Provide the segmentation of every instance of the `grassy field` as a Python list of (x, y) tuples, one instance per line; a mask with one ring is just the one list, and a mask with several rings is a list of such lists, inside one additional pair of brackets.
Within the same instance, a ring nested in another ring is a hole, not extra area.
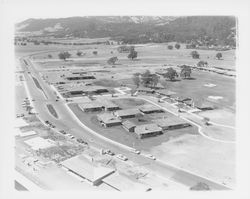
[(58, 115), (56, 111), (52, 105), (51, 104), (47, 104), (47, 107), (49, 111), (51, 114), (52, 115), (56, 118), (58, 118)]
[[(168, 131), (161, 135), (144, 139), (138, 139), (134, 133), (130, 133), (125, 130), (122, 126), (118, 126), (106, 128), (103, 127), (97, 119), (96, 114), (97, 116), (98, 112), (92, 113), (85, 113), (79, 108), (77, 104), (74, 103), (69, 105), (71, 109), (80, 120), (84, 124), (98, 133), (113, 140), (117, 141), (128, 146), (135, 147), (141, 150), (148, 150), (153, 147), (156, 146), (160, 145), (163, 143), (186, 134), (194, 134), (192, 135), (198, 134), (198, 129), (195, 127), (191, 127), (180, 129)], [(165, 113), (165, 116), (169, 117), (174, 115), (169, 113)], [(145, 123), (150, 123), (150, 119), (154, 119), (152, 118), (148, 118), (151, 116), (147, 116), (147, 122)], [(157, 117), (158, 113), (153, 116)], [(161, 115), (162, 118), (162, 114), (158, 114)]]

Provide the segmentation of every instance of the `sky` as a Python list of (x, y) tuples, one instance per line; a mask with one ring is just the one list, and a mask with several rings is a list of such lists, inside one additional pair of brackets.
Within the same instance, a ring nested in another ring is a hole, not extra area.
[(16, 23), (30, 18), (56, 18), (77, 16), (96, 15), (157, 15), (155, 16), (163, 15), (167, 16), (172, 15), (233, 15), (241, 14), (245, 8), (244, 4), (239, 4), (239, 2), (243, 2), (245, 0), (231, 1), (227, 3), (223, 0), (211, 0), (207, 1), (195, 0), (155, 0), (125, 0), (127, 1), (119, 0), (0, 0), (1, 3), (4, 7), (5, 17), (7, 17)]

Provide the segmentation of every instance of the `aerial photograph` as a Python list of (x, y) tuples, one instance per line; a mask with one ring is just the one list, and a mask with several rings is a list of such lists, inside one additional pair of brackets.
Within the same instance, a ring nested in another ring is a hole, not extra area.
[(91, 16), (84, 15), (59, 18), (30, 18), (16, 23), (13, 43), (15, 54), (15, 120), (14, 124), (15, 138), (15, 171), (14, 188), (18, 191), (56, 191), (60, 190), (79, 191), (112, 191), (116, 192), (137, 191), (145, 192), (160, 191), (227, 191), (234, 190), (236, 186), (236, 135), (235, 129), (236, 107), (236, 53), (238, 46), (237, 17), (232, 16)]

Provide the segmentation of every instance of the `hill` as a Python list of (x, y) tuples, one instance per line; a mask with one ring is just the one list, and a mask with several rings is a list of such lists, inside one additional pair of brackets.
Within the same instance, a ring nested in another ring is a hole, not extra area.
[(236, 18), (229, 16), (198, 16), (180, 17), (158, 16), (93, 16), (89, 17), (75, 17), (51, 19), (29, 19), (17, 24), (16, 25), (16, 32), (38, 32), (43, 35), (52, 35), (56, 37), (61, 37), (70, 36), (83, 38), (110, 37), (116, 40), (120, 40), (124, 43), (137, 43), (160, 42), (169, 42), (173, 41), (180, 42), (185, 42), (189, 43), (194, 41), (203, 44), (230, 45), (235, 46), (236, 24)]

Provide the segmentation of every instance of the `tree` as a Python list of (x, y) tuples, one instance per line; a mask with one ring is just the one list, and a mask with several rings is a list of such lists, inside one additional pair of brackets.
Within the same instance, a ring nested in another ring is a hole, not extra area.
[(151, 78), (151, 72), (148, 70), (146, 70), (143, 74), (142, 72), (141, 78), (142, 84), (146, 87), (151, 84), (152, 79)]
[(99, 53), (97, 51), (93, 51), (93, 54), (96, 55)]
[(206, 183), (200, 182), (195, 185), (191, 187), (190, 186), (190, 190), (201, 191), (210, 190), (210, 188)]
[(173, 49), (173, 46), (172, 45), (168, 45), (168, 49), (171, 50)]
[(159, 80), (159, 76), (156, 74), (152, 74), (151, 77), (152, 81), (151, 79), (152, 83), (151, 81), (152, 87), (154, 87), (158, 84)]
[(199, 59), (200, 56), (198, 52), (196, 51), (192, 51), (191, 54), (192, 58), (195, 59)]
[(77, 51), (76, 55), (80, 57), (81, 56), (83, 55), (83, 52), (81, 51)]
[(216, 54), (216, 57), (219, 61), (222, 57), (222, 52), (221, 54), (220, 52)]
[(51, 54), (50, 54), (48, 54), (48, 58), (50, 58), (51, 60), (52, 56)]
[(181, 47), (179, 43), (176, 43), (175, 46), (176, 49), (180, 49), (180, 47)]
[(208, 62), (204, 61), (202, 61), (202, 60), (198, 62), (197, 65), (199, 67), (207, 67), (208, 66)]
[(167, 68), (167, 72), (163, 75), (164, 77), (170, 79), (170, 81), (173, 81), (177, 76), (178, 78), (178, 75), (176, 71), (177, 70), (175, 70), (171, 67), (169, 68)]
[(58, 54), (59, 58), (64, 60), (65, 62), (66, 60), (66, 59), (70, 57), (71, 55), (69, 52), (65, 51), (66, 52), (61, 52)]
[(135, 51), (132, 47), (132, 51), (131, 49), (129, 55), (128, 53), (128, 58), (134, 60), (134, 58), (137, 58), (137, 51)]
[(133, 75), (132, 79), (134, 83), (137, 87), (137, 89), (140, 85), (140, 77), (135, 75)]
[(192, 71), (190, 66), (186, 65), (182, 65), (184, 66), (181, 66), (181, 69), (180, 76), (185, 78), (186, 80), (187, 77), (190, 78), (191, 74)]
[(107, 63), (111, 65), (114, 65), (117, 60), (118, 62), (118, 58), (116, 57), (112, 57), (108, 59)]

